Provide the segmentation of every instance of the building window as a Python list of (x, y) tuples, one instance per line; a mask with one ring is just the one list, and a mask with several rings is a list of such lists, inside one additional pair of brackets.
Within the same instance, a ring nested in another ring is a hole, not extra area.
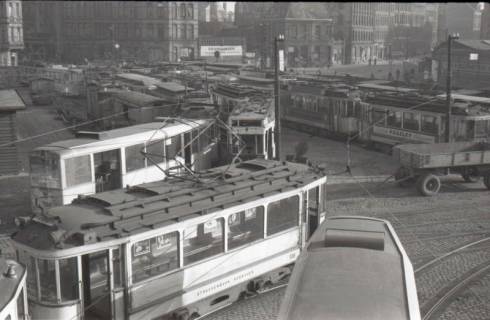
[(228, 249), (231, 250), (249, 243), (264, 237), (264, 206), (253, 208), (243, 211), (231, 214), (228, 218), (228, 226), (229, 230), (228, 235)]
[(61, 301), (70, 301), (78, 299), (79, 288), (78, 287), (78, 276), (77, 257), (72, 258), (64, 259), (59, 260), (60, 283), (61, 297)]
[(91, 164), (89, 155), (84, 155), (86, 156), (81, 156), (68, 159), (65, 160), (66, 183), (67, 187), (78, 185), (83, 183), (87, 183), (91, 182), (92, 178)]
[(178, 5), (179, 4), (175, 3), (173, 5), (173, 17), (174, 19), (178, 19)]
[(132, 257), (131, 261), (132, 265), (132, 278), (134, 283), (177, 269), (179, 266), (179, 250), (178, 246), (179, 242), (179, 232), (173, 232), (167, 234), (161, 235), (145, 240), (137, 242), (132, 245)]
[(186, 8), (185, 3), (181, 3), (180, 6), (180, 16), (181, 18), (185, 18), (186, 16)]
[(187, 4), (187, 18), (192, 19), (193, 19), (194, 13), (193, 15), (194, 11), (194, 7), (192, 3), (191, 4)]
[(10, 2), (9, 1), (8, 8), (8, 17), (12, 17), (13, 15), (13, 4)]
[(17, 18), (21, 18), (20, 8), (20, 4), (18, 3), (15, 4), (16, 8), (16, 16)]
[(145, 156), (140, 152), (145, 150), (144, 149), (144, 144), (142, 143), (143, 144), (139, 144), (131, 146), (125, 148), (126, 170), (126, 172), (129, 172), (137, 170), (145, 167)]
[(179, 39), (178, 36), (179, 36), (178, 31), (178, 26), (177, 24), (173, 24), (172, 27), (172, 37), (174, 40)]
[(224, 218), (219, 218), (217, 219), (208, 221), (188, 228), (184, 230), (184, 266), (224, 252)]
[(290, 228), (297, 226), (299, 221), (299, 196), (294, 196), (274, 202), (270, 203), (267, 208), (267, 235), (269, 236)]
[(188, 39), (190, 40), (194, 40), (195, 35), (194, 32), (194, 26), (193, 24), (189, 24), (188, 27), (189, 28), (188, 31), (187, 36), (188, 34)]
[(321, 26), (319, 25), (315, 25), (314, 28), (314, 38), (312, 39), (316, 40), (320, 40), (321, 38)]

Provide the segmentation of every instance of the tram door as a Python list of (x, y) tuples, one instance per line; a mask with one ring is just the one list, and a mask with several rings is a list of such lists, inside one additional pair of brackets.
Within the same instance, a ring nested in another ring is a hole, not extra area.
[(308, 214), (307, 221), (308, 219), (307, 227), (308, 225), (307, 236), (307, 240), (309, 239), (319, 226), (319, 186), (318, 186), (308, 190), (308, 201), (307, 208)]
[(115, 149), (113, 150), (98, 153), (94, 153), (94, 166), (95, 170), (96, 190), (97, 193), (100, 192), (112, 190), (122, 188), (121, 165), (120, 149)]
[(188, 133), (184, 133), (184, 144), (185, 148), (184, 149), (184, 155), (185, 165), (189, 168), (192, 162), (192, 144), (190, 143), (191, 141), (191, 132), (186, 132)]
[(112, 292), (110, 277), (109, 258), (108, 250), (102, 251), (82, 256), (82, 270), (84, 290), (84, 297), (85, 319), (112, 319), (111, 291)]

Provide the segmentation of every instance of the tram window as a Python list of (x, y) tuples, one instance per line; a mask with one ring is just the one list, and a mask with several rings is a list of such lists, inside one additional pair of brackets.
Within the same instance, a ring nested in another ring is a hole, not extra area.
[(19, 261), (26, 265), (27, 273), (27, 277), (26, 281), (27, 287), (27, 292), (30, 298), (34, 300), (37, 300), (37, 288), (36, 271), (35, 258), (31, 256), (28, 255), (25, 251), (21, 250), (19, 250)]
[(420, 129), (419, 125), (420, 121), (419, 122), (420, 117), (419, 114), (416, 114), (408, 112), (404, 112), (403, 115), (403, 128), (406, 129), (410, 130), (419, 131)]
[(92, 181), (92, 173), (90, 159), (90, 155), (84, 155), (86, 156), (81, 156), (68, 159), (65, 160), (66, 181), (67, 187), (78, 185), (83, 183), (87, 183)]
[(146, 240), (140, 241), (132, 245), (132, 263), (133, 283), (135, 283), (170, 271), (179, 268), (178, 231), (166, 234), (157, 236)]
[(422, 132), (433, 134), (437, 134), (438, 133), (438, 129), (437, 118), (433, 116), (426, 115), (422, 115), (421, 120), (421, 126)]
[(22, 289), (19, 294), (19, 295), (17, 299), (17, 309), (18, 319), (24, 319), (25, 312), (24, 307), (24, 289)]
[(387, 125), (392, 127), (401, 128), (402, 122), (402, 116), (401, 112), (397, 112), (389, 111), (388, 114), (387, 121)]
[(294, 196), (289, 198), (283, 199), (269, 204), (267, 210), (267, 234), (268, 236), (282, 231), (296, 226), (298, 225), (299, 201), (299, 196)]
[(121, 252), (118, 248), (113, 250), (113, 254), (112, 261), (113, 265), (114, 283), (114, 287), (118, 288), (122, 286), (123, 282), (122, 275), (123, 277), (121, 265), (122, 261)]
[(78, 299), (78, 278), (77, 257), (72, 258), (64, 259), (59, 260), (60, 281), (61, 297), (61, 301), (67, 301), (74, 300)]
[(144, 144), (138, 144), (136, 145), (130, 146), (125, 148), (126, 170), (126, 172), (130, 172), (135, 170), (140, 169), (145, 167), (145, 156), (140, 152), (145, 150), (144, 149)]
[(228, 235), (228, 249), (233, 249), (254, 241), (263, 238), (264, 220), (264, 206), (259, 206), (259, 207), (248, 209), (247, 210), (231, 214), (228, 218), (228, 226), (229, 230)]
[(352, 101), (348, 101), (347, 104), (347, 115), (345, 116), (349, 117), (353, 117), (355, 116), (354, 107), (354, 102)]
[(264, 142), (263, 144), (264, 136), (262, 135), (256, 135), (257, 147), (257, 154), (264, 154)]
[(163, 140), (156, 140), (148, 143), (147, 143), (146, 147), (147, 157), (154, 161), (153, 162), (152, 161), (148, 160), (147, 166), (153, 165), (153, 163), (154, 162), (159, 163), (165, 162), (164, 161), (165, 157), (164, 156), (164, 147)]
[(383, 110), (373, 109), (373, 121), (375, 125), (380, 126), (385, 126), (386, 124), (386, 112)]
[(169, 139), (165, 140), (165, 155), (167, 160), (172, 160), (181, 150), (181, 135), (176, 135), (178, 136), (174, 136)]
[(29, 160), (30, 166), (30, 173), (33, 185), (38, 185), (38, 180), (43, 180), (47, 178), (51, 186), (55, 188), (60, 188), (60, 175), (59, 160), (59, 156), (45, 151), (35, 151), (31, 153)]
[(184, 264), (187, 265), (207, 258), (218, 254), (224, 252), (224, 219), (220, 217), (219, 219), (211, 220), (186, 229), (184, 232)]
[(41, 301), (47, 302), (51, 302), (56, 303), (57, 301), (56, 277), (55, 274), (55, 260), (45, 260), (39, 259), (38, 261), (39, 275), (41, 291)]
[(475, 120), (475, 137), (487, 137), (489, 133), (490, 129), (490, 120)]
[(192, 151), (193, 153), (197, 153), (200, 152), (199, 145), (199, 140), (198, 138), (199, 134), (199, 130), (197, 129), (193, 130), (192, 131)]

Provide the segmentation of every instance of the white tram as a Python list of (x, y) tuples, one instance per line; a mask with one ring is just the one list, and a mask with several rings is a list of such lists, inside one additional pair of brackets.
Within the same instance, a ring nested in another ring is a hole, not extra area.
[(13, 260), (7, 259), (0, 257), (0, 319), (5, 320), (29, 320), (26, 286), (26, 268), (20, 264)]
[[(80, 131), (75, 139), (54, 142), (34, 149), (30, 154), (31, 200), (33, 212), (58, 205), (67, 204), (80, 195), (86, 195), (121, 188), (128, 185), (134, 185), (163, 179), (167, 175), (162, 171), (177, 168), (171, 172), (178, 173), (181, 169), (180, 163), (197, 170), (210, 168), (217, 157), (216, 132), (214, 120), (188, 120), (184, 119), (166, 120), (162, 118), (162, 122), (146, 123), (97, 133)], [(146, 156), (140, 152), (145, 152)]]
[(11, 236), (20, 261), (28, 266), (28, 292), (31, 312), (34, 319), (86, 319), (96, 317), (107, 319), (191, 319), (226, 305), (239, 298), (241, 294), (281, 280), (290, 273), (291, 267), (310, 236), (325, 216), (325, 188), (326, 178), (321, 171), (299, 164), (258, 159), (207, 170), (196, 181), (193, 176), (186, 179), (174, 178), (80, 198), (70, 205), (50, 209), (49, 213), (24, 220), (19, 231)]

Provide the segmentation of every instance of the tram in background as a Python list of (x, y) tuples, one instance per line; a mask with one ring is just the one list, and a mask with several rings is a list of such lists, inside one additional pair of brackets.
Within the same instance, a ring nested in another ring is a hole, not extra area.
[(12, 235), (12, 242), (19, 260), (28, 266), (27, 288), (32, 318), (51, 319), (84, 319), (96, 317), (106, 319), (190, 319), (209, 313), (234, 301), (245, 293), (278, 282), (289, 275), (293, 264), (312, 233), (325, 217), (325, 177), (322, 171), (300, 164), (257, 159), (231, 165), (210, 169), (198, 176), (179, 177), (78, 198), (70, 205), (52, 208), (44, 215), (19, 219), (20, 230)]
[[(362, 83), (355, 87), (337, 84), (329, 86), (316, 86), (312, 84), (290, 84), (288, 90), (288, 96), (281, 99), (284, 110), (283, 118), (286, 125), (298, 130), (314, 134), (336, 137), (356, 137), (365, 142), (390, 146), (406, 143), (436, 143), (445, 141), (445, 123), (447, 108), (444, 101), (419, 94), (415, 89), (396, 87), (372, 83)], [(452, 106), (452, 141), (482, 141), (490, 138), (490, 99), (463, 99), (458, 96)]]
[(153, 122), (101, 132), (78, 132), (75, 139), (54, 142), (34, 149), (30, 154), (31, 199), (33, 212), (58, 205), (67, 204), (80, 195), (86, 195), (121, 188), (128, 185), (134, 185), (163, 179), (169, 173), (177, 174), (182, 171), (182, 164), (192, 169), (198, 170), (210, 168), (219, 160), (216, 141), (217, 133), (214, 120), (190, 120), (182, 119), (176, 120), (161, 118), (163, 122)]
[(13, 260), (5, 259), (0, 255), (0, 319), (5, 320), (29, 320), (28, 306), (26, 286), (26, 268), (22, 265)]
[(313, 235), (307, 245), (307, 249), (300, 254), (293, 270), (279, 314), (278, 320), (360, 319), (371, 320), (379, 319), (421, 320), (414, 273), (412, 265), (392, 226), (388, 221), (366, 217), (354, 216), (337, 216), (326, 219)]

